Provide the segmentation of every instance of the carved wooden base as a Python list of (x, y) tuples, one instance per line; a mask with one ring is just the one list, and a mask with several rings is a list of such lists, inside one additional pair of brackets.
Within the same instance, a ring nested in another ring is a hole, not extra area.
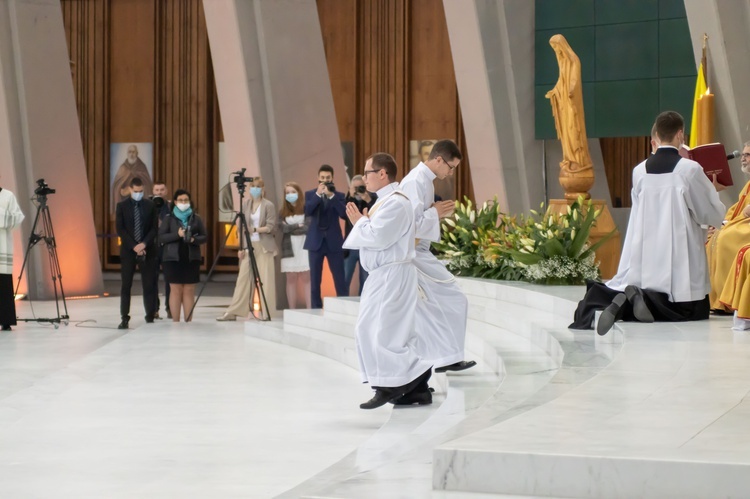
[(590, 199), (589, 191), (593, 186), (595, 181), (594, 172), (591, 166), (584, 168), (578, 163), (563, 160), (560, 164), (559, 182), (564, 191), (564, 196), (566, 199), (575, 200), (581, 195), (585, 199)]
[[(607, 205), (604, 200), (593, 200), (592, 208), (602, 211), (590, 233), (590, 244), (594, 244), (614, 229), (616, 230), (614, 235), (596, 251), (596, 258), (600, 263), (600, 270), (602, 279), (609, 279), (616, 274), (621, 252), (621, 238)], [(567, 207), (575, 201), (571, 199), (555, 199), (549, 201), (548, 212), (562, 214), (567, 212)]]

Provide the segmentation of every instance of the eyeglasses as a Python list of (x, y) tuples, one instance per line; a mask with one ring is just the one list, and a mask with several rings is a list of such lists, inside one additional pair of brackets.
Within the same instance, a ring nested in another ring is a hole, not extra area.
[(445, 159), (445, 158), (441, 156), (442, 161), (448, 166), (451, 171), (455, 170), (459, 165), (460, 164), (452, 165)]
[(364, 176), (366, 177), (368, 174), (377, 172), (383, 169), (381, 167), (380, 169), (368, 170), (364, 170), (363, 175)]
[(742, 153), (741, 156), (743, 158), (750, 158), (750, 153)]

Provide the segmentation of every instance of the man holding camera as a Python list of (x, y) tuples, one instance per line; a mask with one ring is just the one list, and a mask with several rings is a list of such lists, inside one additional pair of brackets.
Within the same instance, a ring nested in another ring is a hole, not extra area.
[[(168, 199), (168, 190), (165, 183), (156, 180), (153, 186), (153, 194), (151, 197), (157, 212), (158, 218), (158, 226), (160, 227), (164, 219), (172, 211), (172, 204)], [(157, 288), (157, 305), (155, 318), (159, 318), (160, 300), (158, 296), (158, 276), (161, 266), (163, 251), (163, 247), (159, 244), (157, 260), (156, 284)], [(166, 304), (165, 309), (168, 319), (172, 318), (169, 304), (170, 292), (170, 286), (165, 274), (164, 278), (165, 282), (165, 300)]]
[[(355, 175), (351, 180), (349, 192), (346, 197), (346, 205), (353, 203), (361, 214), (365, 208), (371, 209), (377, 200), (377, 194), (368, 192), (366, 188), (364, 179), (362, 175)], [(344, 263), (346, 286), (349, 290), (353, 277), (354, 271), (359, 261), (359, 251), (355, 249), (344, 249)], [(364, 270), (360, 263), (359, 282), (359, 295), (361, 295), (364, 284), (368, 276), (368, 272)], [(345, 238), (349, 236), (353, 226), (348, 218), (345, 222)]]
[(157, 309), (157, 283), (156, 278), (158, 269), (157, 254), (157, 234), (158, 220), (157, 211), (152, 201), (144, 198), (144, 183), (140, 178), (136, 177), (130, 181), (130, 198), (119, 202), (116, 207), (116, 229), (121, 242), (120, 250), (121, 272), (122, 283), (120, 304), (122, 320), (117, 329), (129, 329), (131, 289), (136, 266), (140, 269), (142, 279), (144, 307), (146, 314), (145, 318), (147, 323), (153, 322)]
[(324, 257), (327, 261), (333, 277), (337, 296), (348, 296), (344, 270), (343, 251), (343, 237), (339, 219), (346, 219), (345, 195), (336, 191), (333, 182), (334, 169), (329, 165), (324, 164), (319, 168), (318, 177), (318, 188), (305, 192), (305, 216), (310, 217), (311, 221), (304, 246), (308, 253), (310, 268), (311, 292), (311, 304), (313, 309), (322, 309), (321, 284)]

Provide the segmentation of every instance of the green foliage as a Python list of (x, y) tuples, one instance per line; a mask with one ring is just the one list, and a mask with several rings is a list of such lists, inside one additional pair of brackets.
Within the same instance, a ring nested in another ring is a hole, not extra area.
[(444, 221), (441, 242), (433, 245), (448, 261), (447, 268), (457, 275), (508, 280), (521, 280), (543, 283), (581, 284), (587, 279), (598, 279), (598, 264), (593, 253), (612, 236), (614, 231), (593, 245), (588, 245), (590, 233), (600, 212), (594, 209), (591, 201), (580, 197), (561, 214), (548, 210), (543, 214), (534, 210), (528, 215), (512, 216), (501, 214), (496, 200), (485, 202), (478, 211), (467, 197), (464, 203), (457, 202), (454, 216)]

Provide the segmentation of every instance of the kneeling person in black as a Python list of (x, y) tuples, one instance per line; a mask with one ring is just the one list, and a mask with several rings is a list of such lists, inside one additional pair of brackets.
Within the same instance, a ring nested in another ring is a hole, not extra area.
[(591, 329), (596, 310), (603, 310), (597, 326), (598, 335), (606, 334), (617, 320), (636, 320), (641, 322), (706, 320), (709, 316), (709, 292), (708, 269), (704, 247), (706, 232), (701, 226), (719, 226), (726, 210), (716, 191), (722, 189), (714, 177), (712, 184), (698, 163), (681, 157), (678, 151), (684, 140), (684, 121), (678, 113), (668, 110), (657, 117), (652, 134), (654, 145), (658, 147), (652, 156), (637, 166), (633, 171), (632, 208), (617, 274), (607, 283), (589, 282), (585, 298), (579, 303), (571, 329)]

